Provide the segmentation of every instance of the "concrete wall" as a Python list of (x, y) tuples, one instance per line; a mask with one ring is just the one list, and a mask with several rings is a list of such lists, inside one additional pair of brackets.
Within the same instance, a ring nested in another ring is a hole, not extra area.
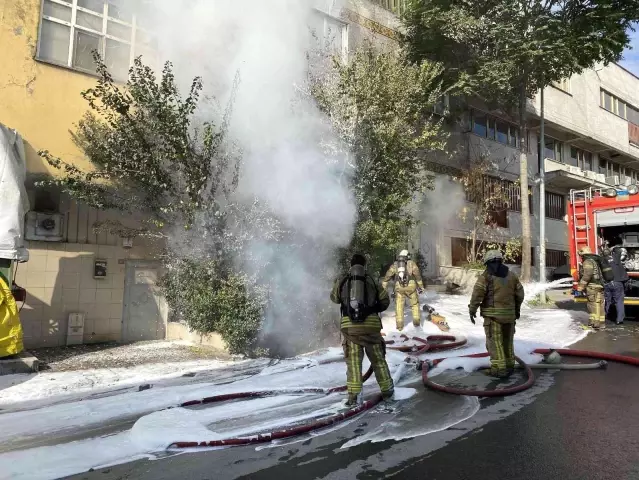
[(44, 149), (80, 166), (86, 166), (87, 162), (72, 141), (70, 133), (87, 109), (87, 104), (79, 94), (96, 83), (93, 77), (63, 68), (49, 65), (35, 60), (41, 0), (0, 0), (0, 122), (18, 131), (25, 141), (28, 173), (43, 173), (55, 171), (36, 154), (37, 150)]
[[(129, 250), (114, 246), (71, 243), (57, 243), (29, 242), (30, 261), (18, 266), (16, 282), (27, 290), (27, 300), (20, 314), (26, 348), (65, 345), (66, 340), (68, 317), (70, 313), (85, 313), (84, 343), (119, 341), (121, 337), (126, 260), (147, 258), (150, 245), (139, 245)], [(108, 273), (106, 279), (93, 279), (94, 260), (99, 258), (108, 261)]]
[[(609, 112), (600, 106), (600, 89), (604, 89), (639, 109), (639, 79), (616, 64), (611, 64), (605, 67), (601, 66), (594, 69), (587, 70), (580, 75), (573, 76), (570, 80), (570, 93), (553, 87), (548, 87), (545, 92), (545, 115), (548, 121), (556, 123), (569, 129), (574, 132), (591, 138), (639, 160), (639, 148), (629, 144), (628, 129), (627, 121)], [(533, 104), (535, 113), (540, 111), (540, 96), (538, 95)]]
[(202, 335), (196, 332), (191, 331), (185, 324), (176, 322), (168, 322), (167, 327), (167, 340), (180, 340), (199, 345), (210, 346), (220, 350), (226, 350), (226, 345), (221, 336), (217, 333), (213, 333), (206, 335)]

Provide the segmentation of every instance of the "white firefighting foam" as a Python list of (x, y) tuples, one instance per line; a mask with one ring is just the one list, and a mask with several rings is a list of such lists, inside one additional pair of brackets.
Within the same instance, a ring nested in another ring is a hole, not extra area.
[[(340, 408), (343, 395), (280, 396), (222, 405), (201, 410), (177, 409), (158, 411), (185, 401), (210, 396), (213, 388), (208, 384), (157, 387), (140, 392), (130, 391), (115, 396), (48, 406), (27, 411), (0, 415), (0, 445), (6, 449), (17, 438), (39, 440), (50, 438), (53, 445), (0, 454), (0, 479), (54, 479), (104, 465), (126, 462), (136, 458), (151, 457), (175, 441), (204, 440), (257, 432), (261, 429), (282, 427), (294, 420), (313, 418), (320, 413), (330, 414)], [(253, 390), (310, 387), (329, 387), (345, 383), (345, 370), (342, 363), (322, 363), (339, 357), (340, 349), (336, 348), (283, 361), (276, 365), (262, 369), (261, 374), (226, 385), (214, 386), (215, 394)], [(586, 314), (555, 309), (532, 309), (525, 306), (517, 326), (516, 352), (528, 362), (539, 361), (539, 357), (528, 355), (534, 348), (566, 346), (579, 340), (586, 334), (579, 326)], [(487, 365), (487, 359), (467, 359), (454, 357), (485, 351), (483, 329), (479, 322), (472, 326), (467, 315), (468, 296), (439, 296), (427, 294), (420, 298), (445, 316), (451, 327), (451, 334), (466, 337), (469, 344), (455, 351), (426, 354), (422, 358), (450, 357), (433, 374), (441, 373), (443, 369), (460, 368), (470, 370)], [(344, 443), (344, 448), (367, 441), (379, 442), (422, 435), (447, 428), (473, 415), (478, 407), (477, 399), (450, 399), (437, 418), (427, 416), (410, 420), (410, 408), (403, 409), (385, 425)], [(139, 418), (135, 424), (114, 435), (65, 443), (65, 435), (78, 434), (78, 438), (91, 437), (90, 428), (119, 423), (123, 418)], [(422, 401), (423, 394), (419, 382), (419, 373), (407, 368), (398, 387), (415, 386), (418, 393), (399, 405)], [(427, 323), (415, 332), (407, 315), (405, 333), (423, 336), (442, 333), (434, 325)], [(387, 357), (392, 374), (396, 374), (405, 356), (399, 352), (389, 351)], [(394, 330), (394, 316), (392, 311), (384, 315), (384, 327), (391, 337), (398, 335)], [(364, 386), (367, 395), (378, 390), (372, 379)], [(335, 427), (347, 431), (348, 422)], [(398, 390), (401, 395), (414, 392)], [(11, 395), (11, 386), (3, 392)], [(314, 433), (320, 435), (328, 430)]]

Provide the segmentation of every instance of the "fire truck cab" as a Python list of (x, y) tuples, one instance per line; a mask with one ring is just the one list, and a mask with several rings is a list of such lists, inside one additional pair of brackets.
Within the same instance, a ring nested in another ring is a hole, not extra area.
[(593, 188), (586, 190), (571, 190), (568, 207), (569, 250), (571, 274), (573, 278), (573, 294), (575, 301), (585, 302), (585, 296), (575, 290), (580, 276), (581, 260), (577, 253), (581, 247), (589, 246), (594, 253), (601, 255), (604, 249), (622, 249), (622, 262), (630, 278), (626, 292), (625, 303), (631, 305), (639, 305), (639, 186), (631, 185), (627, 187)]

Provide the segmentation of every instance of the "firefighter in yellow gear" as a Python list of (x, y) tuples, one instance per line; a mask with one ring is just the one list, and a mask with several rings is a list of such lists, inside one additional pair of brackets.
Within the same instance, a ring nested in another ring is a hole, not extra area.
[(383, 279), (382, 284), (382, 288), (386, 290), (389, 282), (394, 280), (394, 288), (396, 315), (396, 325), (399, 332), (404, 329), (404, 305), (407, 298), (410, 303), (414, 326), (420, 326), (421, 318), (418, 294), (422, 292), (424, 288), (422, 277), (418, 265), (411, 259), (407, 250), (402, 250), (399, 255), (397, 260), (391, 265)]
[(589, 247), (583, 247), (577, 252), (582, 259), (582, 272), (577, 291), (586, 293), (587, 297), (587, 307), (589, 314), (589, 326), (596, 330), (605, 329), (605, 313), (603, 277), (597, 255), (594, 255)]
[(23, 334), (21, 324), (19, 318), (19, 311), (8, 283), (2, 275), (0, 275), (0, 358), (18, 354), (23, 351)]

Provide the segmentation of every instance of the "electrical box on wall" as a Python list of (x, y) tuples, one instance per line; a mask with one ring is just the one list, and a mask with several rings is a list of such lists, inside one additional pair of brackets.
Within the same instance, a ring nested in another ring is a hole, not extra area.
[(105, 260), (95, 260), (94, 263), (94, 278), (97, 279), (101, 279), (106, 278), (107, 274), (107, 261)]
[(84, 313), (71, 313), (68, 318), (67, 345), (75, 345), (83, 343), (84, 325), (85, 316)]
[(60, 242), (64, 240), (63, 227), (63, 215), (58, 213), (44, 213), (31, 211), (26, 214), (26, 224), (25, 239), (30, 240), (56, 242)]

